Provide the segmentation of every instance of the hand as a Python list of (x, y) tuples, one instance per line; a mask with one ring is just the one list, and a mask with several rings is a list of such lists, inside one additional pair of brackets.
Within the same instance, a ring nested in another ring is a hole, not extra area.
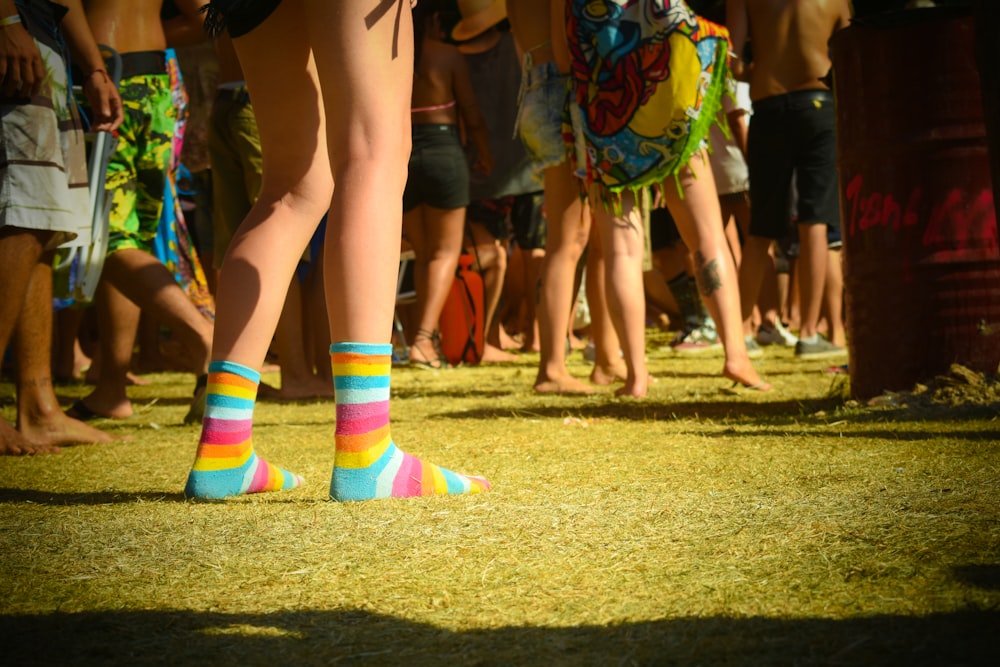
[(493, 167), (493, 160), (491, 155), (487, 153), (486, 154), (480, 153), (472, 168), (484, 176), (488, 176), (491, 172)]
[(103, 69), (95, 70), (83, 80), (83, 90), (87, 98), (92, 114), (90, 131), (112, 131), (118, 128), (124, 117), (123, 108), (119, 92)]
[(46, 76), (40, 53), (33, 39), (20, 22), (0, 28), (0, 94), (6, 97), (29, 97), (39, 93)]

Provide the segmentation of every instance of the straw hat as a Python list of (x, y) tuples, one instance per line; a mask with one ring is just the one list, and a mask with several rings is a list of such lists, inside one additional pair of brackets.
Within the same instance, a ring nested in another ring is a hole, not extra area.
[(458, 6), (462, 19), (452, 28), (451, 37), (456, 41), (464, 41), (474, 38), (507, 18), (506, 0), (458, 0)]

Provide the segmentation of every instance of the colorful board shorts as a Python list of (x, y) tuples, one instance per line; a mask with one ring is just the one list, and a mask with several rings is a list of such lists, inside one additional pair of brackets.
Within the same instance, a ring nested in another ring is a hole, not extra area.
[(567, 159), (567, 151), (562, 132), (562, 121), (568, 99), (570, 77), (561, 73), (553, 60), (537, 66), (531, 66), (531, 53), (525, 53), (522, 80), (522, 92), (518, 115), (518, 132), (535, 169), (540, 171), (559, 165)]
[(167, 176), (171, 163), (177, 114), (163, 52), (122, 53), (123, 75), (119, 88), (124, 108), (124, 120), (118, 130), (118, 144), (108, 163), (106, 189), (111, 195), (109, 218), (109, 254), (124, 249), (139, 249), (151, 253), (162, 212)]
[(599, 183), (603, 197), (611, 203), (617, 202), (622, 192), (658, 186), (689, 163), (690, 158), (704, 147), (711, 125), (717, 122), (728, 75), (728, 33), (724, 28), (697, 16), (682, 0), (572, 0), (567, 3), (567, 22), (573, 70), (571, 115), (575, 120), (567, 131), (569, 140), (577, 147), (575, 168), (588, 184)]
[(246, 87), (242, 86), (218, 89), (210, 116), (207, 143), (212, 166), (213, 218), (214, 241), (213, 246), (214, 266), (219, 268), (237, 229), (260, 195), (263, 165), (259, 134), (253, 109)]
[(61, 47), (30, 13), (22, 12), (23, 24), (32, 36), (41, 54), (46, 74), (46, 84), (40, 94), (30, 98), (0, 98), (0, 141), (4, 155), (0, 167), (0, 228), (8, 227), (54, 232), (48, 248), (64, 244), (68, 247), (89, 245), (91, 241), (91, 221), (84, 138), (82, 123), (67, 83), (66, 59)]

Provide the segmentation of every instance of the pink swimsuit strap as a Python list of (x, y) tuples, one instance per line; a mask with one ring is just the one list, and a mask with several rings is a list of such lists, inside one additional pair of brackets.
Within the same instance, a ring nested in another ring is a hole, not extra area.
[(447, 109), (456, 106), (456, 100), (453, 99), (449, 102), (444, 104), (438, 105), (414, 108), (411, 108), (411, 113), (423, 112), (441, 110)]

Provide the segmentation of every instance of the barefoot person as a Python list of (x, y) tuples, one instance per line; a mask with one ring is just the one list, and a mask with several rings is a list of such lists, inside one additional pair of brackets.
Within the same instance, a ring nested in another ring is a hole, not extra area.
[[(106, 188), (112, 199), (109, 215), (109, 247), (96, 297), (100, 334), (99, 376), (94, 391), (71, 406), (70, 415), (83, 419), (98, 417), (125, 419), (134, 413), (125, 389), (141, 310), (169, 327), (185, 350), (192, 370), (202, 377), (207, 370), (212, 327), (152, 250), (161, 216), (175, 130), (176, 116), (165, 54), (168, 39), (161, 18), (162, 1), (104, 0), (84, 0), (87, 19), (96, 40), (115, 49), (121, 55), (123, 72), (120, 88), (126, 115), (118, 134), (118, 143), (108, 165)], [(177, 23), (201, 24), (198, 10), (206, 0), (174, 0), (182, 15), (170, 21), (170, 29)], [(199, 402), (194, 403), (186, 421), (200, 417)]]
[(643, 200), (656, 193), (665, 200), (689, 249), (695, 254), (698, 284), (717, 325), (726, 355), (723, 374), (738, 386), (759, 390), (768, 389), (750, 362), (744, 342), (736, 271), (724, 232), (717, 194), (704, 147), (709, 129), (716, 119), (728, 72), (726, 62), (728, 43), (724, 29), (696, 16), (682, 0), (654, 0), (648, 4), (619, 0), (591, 3), (586, 0), (560, 0), (565, 2), (565, 27), (573, 74), (571, 106), (578, 173), (585, 178), (607, 262), (606, 282), (610, 309), (629, 373), (619, 394), (637, 397), (645, 396), (650, 380), (645, 361), (645, 307), (642, 277), (644, 241)]
[(340, 501), (441, 494), (476, 493), (490, 488), (484, 479), (456, 474), (403, 452), (392, 440), (389, 417), (392, 328), (401, 237), (402, 201), (411, 142), (410, 107), (413, 70), (413, 31), (409, 0), (214, 0), (205, 25), (216, 28), (224, 21), (236, 47), (254, 103), (264, 161), (261, 194), (234, 237), (220, 271), (217, 314), (203, 430), (185, 492), (188, 497), (215, 498), (298, 487), (303, 479), (256, 456), (252, 440), (252, 415), (260, 371), (293, 270), (324, 211), (329, 210), (325, 252), (325, 273), (337, 415), (330, 498)]
[(590, 231), (590, 213), (581, 197), (579, 181), (574, 177), (562, 136), (562, 117), (569, 94), (569, 56), (557, 62), (552, 40), (552, 12), (556, 10), (555, 22), (562, 23), (561, 4), (542, 0), (507, 0), (508, 18), (522, 58), (523, 93), (519, 113), (519, 132), (537, 170), (542, 171), (544, 183), (544, 202), (547, 218), (546, 250), (540, 273), (538, 314), (540, 359), (534, 390), (543, 393), (592, 393), (594, 388), (570, 374), (566, 366), (566, 341), (573, 301), (577, 265), (587, 245)]
[(62, 413), (52, 387), (51, 356), (52, 320), (52, 256), (54, 248), (64, 242), (89, 243), (90, 223), (82, 126), (74, 106), (66, 103), (66, 53), (47, 27), (57, 25), (83, 75), (83, 91), (93, 111), (91, 130), (112, 131), (122, 122), (121, 100), (104, 67), (103, 59), (89, 30), (79, 0), (64, 0), (59, 3), (33, 3), (20, 13), (13, 0), (0, 0), (0, 138), (5, 158), (0, 167), (4, 195), (0, 210), (0, 356), (14, 337), (14, 354), (17, 364), (17, 430), (0, 418), (0, 455), (52, 453), (61, 445), (108, 442), (114, 438)]

